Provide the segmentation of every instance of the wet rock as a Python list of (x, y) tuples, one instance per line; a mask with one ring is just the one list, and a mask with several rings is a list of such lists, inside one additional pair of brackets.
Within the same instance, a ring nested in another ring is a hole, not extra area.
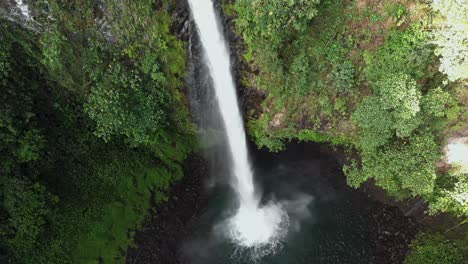
[(172, 32), (177, 35), (178, 38), (184, 41), (188, 41), (190, 37), (191, 32), (190, 31), (190, 14), (188, 4), (186, 1), (176, 1), (175, 6), (170, 12), (171, 12), (173, 17), (173, 21)]

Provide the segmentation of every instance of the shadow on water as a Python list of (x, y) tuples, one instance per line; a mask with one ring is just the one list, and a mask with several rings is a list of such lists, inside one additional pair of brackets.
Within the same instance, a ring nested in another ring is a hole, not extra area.
[(211, 190), (209, 203), (194, 225), (194, 231), (185, 241), (179, 254), (181, 263), (203, 264), (258, 263), (278, 264), (293, 263), (378, 263), (377, 258), (380, 249), (376, 237), (381, 228), (383, 206), (369, 199), (361, 193), (348, 187), (339, 165), (333, 157), (322, 152), (319, 145), (291, 143), (285, 152), (277, 154), (260, 151), (254, 152), (255, 176), (258, 187), (263, 193), (262, 197), (265, 202), (273, 199), (281, 203), (287, 209), (291, 222), (289, 232), (281, 248), (274, 255), (270, 255), (256, 261), (251, 258), (251, 252), (237, 248), (226, 239), (222, 222), (233, 213), (235, 206), (232, 202), (234, 194), (226, 184)]

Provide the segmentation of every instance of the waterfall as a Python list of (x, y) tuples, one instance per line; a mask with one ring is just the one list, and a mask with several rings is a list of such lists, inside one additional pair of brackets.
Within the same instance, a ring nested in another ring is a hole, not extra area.
[(263, 254), (268, 254), (277, 246), (287, 230), (288, 219), (287, 215), (280, 206), (273, 203), (261, 206), (255, 190), (252, 171), (249, 160), (244, 127), (238, 104), (235, 86), (230, 67), (230, 57), (215, 10), (211, 0), (189, 0), (191, 11), (199, 33), (204, 52), (204, 60), (208, 67), (212, 78), (217, 100), (227, 137), (232, 167), (232, 186), (236, 193), (239, 201), (239, 207), (236, 214), (228, 222), (228, 233), (230, 238), (239, 245), (248, 248), (262, 249)]
[(30, 20), (31, 18), (31, 14), (29, 8), (27, 4), (25, 4), (23, 0), (14, 0), (16, 4), (16, 5), (19, 10), (21, 14), (26, 20)]

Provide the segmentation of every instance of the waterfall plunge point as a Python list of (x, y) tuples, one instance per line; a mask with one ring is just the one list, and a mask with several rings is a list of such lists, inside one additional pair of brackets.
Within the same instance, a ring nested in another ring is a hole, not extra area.
[(219, 107), (226, 132), (228, 143), (230, 149), (232, 166), (231, 170), (234, 177), (230, 183), (236, 192), (239, 204), (236, 214), (226, 222), (228, 236), (234, 243), (243, 248), (253, 249), (256, 257), (271, 254), (280, 245), (288, 230), (289, 219), (287, 214), (280, 205), (271, 202), (264, 206), (260, 206), (260, 202), (256, 193), (253, 180), (253, 174), (249, 162), (244, 128), (243, 123), (238, 105), (236, 91), (230, 67), (230, 59), (228, 50), (211, 0), (188, 0), (191, 8), (193, 17), (196, 23), (205, 54), (205, 62), (209, 69), (212, 78)]

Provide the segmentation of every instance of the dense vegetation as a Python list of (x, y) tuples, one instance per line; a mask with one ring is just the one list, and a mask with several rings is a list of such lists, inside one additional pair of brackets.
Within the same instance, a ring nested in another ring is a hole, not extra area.
[(464, 255), (462, 248), (464, 247), (466, 252), (466, 244), (464, 245), (460, 240), (458, 245), (453, 242), (448, 240), (443, 236), (439, 234), (421, 234), (411, 243), (411, 251), (406, 260), (405, 264), (416, 264), (439, 263), (454, 264), (463, 263), (466, 259), (466, 254)]
[[(431, 7), (414, 1), (384, 2), (374, 5), (363, 0), (350, 3), (343, 1), (281, 1), (277, 4), (263, 0), (249, 1), (238, 0), (224, 3), (235, 18), (236, 28), (248, 47), (244, 57), (251, 70), (244, 73), (243, 81), (246, 86), (263, 90), (267, 97), (260, 109), (254, 109), (249, 122), (249, 132), (259, 147), (266, 147), (273, 151), (281, 150), (285, 139), (324, 141), (344, 145), (359, 152), (360, 159), (351, 159), (345, 170), (350, 185), (356, 187), (370, 179), (399, 199), (420, 196), (431, 202), (431, 212), (451, 211), (458, 215), (468, 216), (468, 205), (465, 200), (454, 198), (458, 192), (467, 192), (466, 171), (455, 168), (448, 171), (437, 170), (436, 163), (443, 158), (443, 144), (452, 135), (467, 128), (466, 103), (466, 27), (463, 15), (467, 7), (457, 8), (437, 0)], [(438, 18), (431, 22), (426, 18), (431, 15)], [(456, 13), (457, 20), (450, 17), (449, 12)], [(445, 28), (453, 28), (450, 34), (446, 33)]]
[[(284, 149), (284, 140), (327, 142), (342, 146), (348, 154), (348, 165), (344, 168), (349, 185), (357, 188), (363, 183), (370, 180), (397, 199), (423, 197), (429, 204), (429, 213), (449, 212), (464, 219), (468, 216), (468, 164), (453, 164), (448, 167), (436, 167), (439, 162), (444, 162), (443, 149), (449, 138), (464, 135), (468, 126), (467, 81), (468, 67), (467, 20), (468, 4), (463, 1), (352, 1), (331, 0), (303, 1), (226, 0), (223, 5), (226, 13), (234, 18), (236, 30), (246, 44), (245, 61), (247, 67), (242, 76), (244, 85), (267, 97), (259, 108), (249, 110), (249, 134), (258, 146), (277, 151)], [(421, 238), (415, 242), (414, 251), (407, 263), (458, 263), (459, 255), (449, 256), (451, 247), (435, 239), (423, 244)], [(442, 252), (440, 257), (425, 256), (430, 247), (438, 247)]]
[(77, 1), (51, 0), (47, 2), (37, 1), (33, 7), (36, 11), (34, 30), (27, 30), (5, 20), (0, 20), (0, 154), (0, 263), (98, 263), (99, 259), (107, 263), (123, 262), (126, 248), (131, 242), (132, 232), (144, 218), (151, 204), (167, 198), (165, 192), (170, 183), (182, 176), (182, 162), (194, 147), (193, 128), (179, 88), (185, 71), (185, 60), (183, 46), (169, 31), (171, 23), (168, 3), (155, 6), (153, 1), (103, 1), (98, 5), (96, 1), (87, 0)]
[[(133, 232), (143, 220), (152, 203), (167, 199), (166, 190), (172, 182), (182, 177), (182, 162), (194, 148), (193, 128), (180, 87), (185, 70), (185, 53), (182, 43), (172, 35), (170, 11), (175, 1), (50, 0), (30, 2), (35, 14), (34, 22), (26, 28), (0, 17), (0, 263), (123, 263), (126, 248), (132, 241)], [(267, 97), (262, 104), (249, 112), (248, 132), (257, 145), (275, 151), (283, 150), (286, 140), (326, 142), (342, 146), (348, 155), (345, 171), (349, 185), (357, 187), (370, 180), (398, 199), (421, 197), (429, 202), (429, 213), (449, 212), (465, 220), (468, 216), (468, 170), (455, 165), (439, 168), (435, 165), (443, 159), (443, 148), (449, 138), (463, 133), (468, 127), (468, 95), (467, 88), (468, 60), (467, 7), (463, 1), (447, 0), (424, 3), (414, 0), (379, 1), (309, 0), (222, 0), (226, 13), (234, 17), (237, 31), (246, 44), (245, 63), (249, 68), (242, 75), (242, 83)], [(413, 243), (407, 263), (461, 263), (466, 257), (466, 247), (437, 234), (422, 234)]]

